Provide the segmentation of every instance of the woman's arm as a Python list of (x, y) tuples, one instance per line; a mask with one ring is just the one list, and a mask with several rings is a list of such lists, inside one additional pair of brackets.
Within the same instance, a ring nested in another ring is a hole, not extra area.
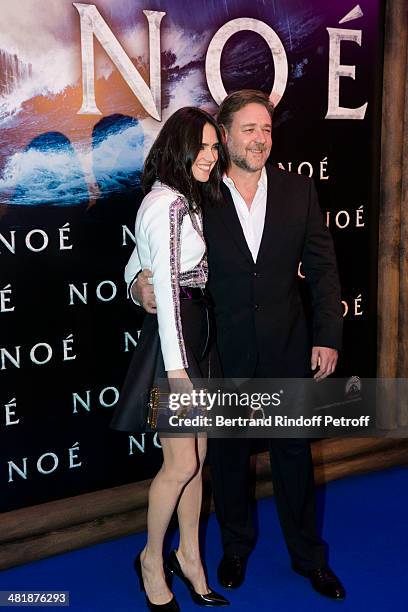
[(144, 211), (141, 226), (142, 233), (147, 241), (151, 258), (151, 265), (157, 308), (158, 325), (162, 352), (166, 371), (171, 372), (170, 377), (187, 378), (185, 371), (188, 365), (180, 315), (179, 282), (181, 247), (181, 228), (183, 219), (186, 213), (186, 202), (181, 198), (175, 198), (171, 195), (165, 195), (159, 197)]

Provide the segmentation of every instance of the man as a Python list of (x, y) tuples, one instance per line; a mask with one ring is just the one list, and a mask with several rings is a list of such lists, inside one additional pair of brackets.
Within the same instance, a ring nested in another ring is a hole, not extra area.
[[(342, 315), (339, 284), (332, 241), (320, 211), (313, 182), (306, 177), (284, 172), (267, 164), (272, 144), (272, 108), (267, 95), (255, 90), (242, 90), (229, 95), (220, 106), (218, 120), (223, 130), (231, 161), (227, 175), (223, 180), (224, 207), (208, 207), (204, 212), (204, 228), (208, 251), (209, 279), (208, 288), (214, 300), (218, 345), (224, 377), (229, 378), (303, 378), (319, 367), (313, 378), (319, 380), (334, 372), (342, 333)], [(279, 518), (294, 571), (309, 578), (313, 587), (322, 594), (335, 599), (344, 599), (345, 591), (339, 580), (327, 565), (324, 546), (317, 534), (313, 467), (309, 441), (305, 439), (271, 439), (269, 443), (272, 477)], [(254, 545), (254, 529), (249, 500), (249, 471), (250, 441), (246, 439), (211, 439), (210, 456), (215, 507), (221, 531), (224, 554), (218, 569), (218, 578), (223, 587), (236, 588), (244, 581), (246, 561)], [(139, 270), (136, 253), (130, 259), (125, 276), (132, 293), (149, 312), (155, 312), (154, 294), (146, 270), (133, 282)], [(313, 336), (311, 345), (299, 291), (297, 271), (300, 260), (311, 292), (313, 312)]]

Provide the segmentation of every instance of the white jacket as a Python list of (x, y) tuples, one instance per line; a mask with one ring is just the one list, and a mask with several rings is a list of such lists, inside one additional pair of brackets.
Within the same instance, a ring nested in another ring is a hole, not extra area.
[(125, 269), (125, 278), (130, 296), (133, 299), (130, 289), (140, 270), (147, 269), (151, 270), (157, 307), (158, 325), (162, 352), (166, 371), (188, 367), (180, 314), (179, 286), (204, 287), (208, 278), (207, 268), (206, 249), (202, 231), (202, 219), (201, 212), (191, 212), (184, 196), (161, 183), (157, 181), (143, 200), (136, 216), (135, 231), (136, 245)]

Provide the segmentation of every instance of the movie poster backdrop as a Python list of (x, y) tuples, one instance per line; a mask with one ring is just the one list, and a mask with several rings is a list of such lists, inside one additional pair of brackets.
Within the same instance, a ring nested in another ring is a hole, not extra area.
[(313, 176), (327, 223), (332, 232), (339, 261), (345, 332), (338, 373), (344, 376), (375, 376), (378, 156), (383, 15), (380, 0), (313, 0), (307, 3), (296, 0), (209, 0), (205, 2), (176, 0), (99, 0), (90, 4), (58, 0), (23, 0), (2, 6), (0, 36), (0, 486), (1, 512), (152, 477), (162, 461), (158, 436), (119, 434), (108, 427), (142, 322), (142, 312), (128, 300), (122, 272), (134, 246), (134, 219), (141, 199), (140, 175), (145, 155), (167, 116), (184, 105), (197, 105), (214, 113), (226, 93), (243, 88), (258, 88), (269, 93), (275, 105), (272, 162), (285, 170)]

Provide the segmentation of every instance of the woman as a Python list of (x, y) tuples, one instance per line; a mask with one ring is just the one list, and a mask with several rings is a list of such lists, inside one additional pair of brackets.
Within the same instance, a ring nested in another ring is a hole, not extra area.
[[(201, 208), (204, 202), (221, 203), (220, 183), (227, 166), (227, 154), (223, 147), (219, 127), (208, 113), (193, 107), (185, 107), (174, 113), (163, 126), (147, 157), (142, 177), (142, 187), (146, 193), (136, 217), (136, 248), (141, 267), (152, 270), (157, 306), (157, 316), (147, 314), (134, 356), (139, 366), (126, 378), (124, 396), (135, 397), (134, 391), (155, 368), (155, 378), (162, 368), (166, 372), (170, 390), (180, 389), (180, 383), (190, 386), (190, 377), (208, 378), (211, 361), (216, 357), (211, 341), (210, 316), (205, 288), (207, 277), (206, 249), (202, 231)], [(167, 434), (160, 436), (163, 453), (163, 465), (151, 484), (149, 495), (147, 544), (135, 560), (135, 566), (150, 609), (166, 611), (179, 610), (178, 605), (167, 584), (162, 555), (163, 539), (173, 512), (177, 506), (180, 534), (179, 549), (172, 552), (167, 562), (167, 570), (183, 579), (197, 605), (226, 606), (228, 601), (208, 587), (199, 552), (198, 532), (202, 490), (202, 468), (206, 452), (206, 436), (173, 437)], [(112, 426), (117, 429), (131, 430), (130, 408), (123, 408), (122, 396)], [(159, 341), (159, 358), (150, 359), (155, 339)]]

